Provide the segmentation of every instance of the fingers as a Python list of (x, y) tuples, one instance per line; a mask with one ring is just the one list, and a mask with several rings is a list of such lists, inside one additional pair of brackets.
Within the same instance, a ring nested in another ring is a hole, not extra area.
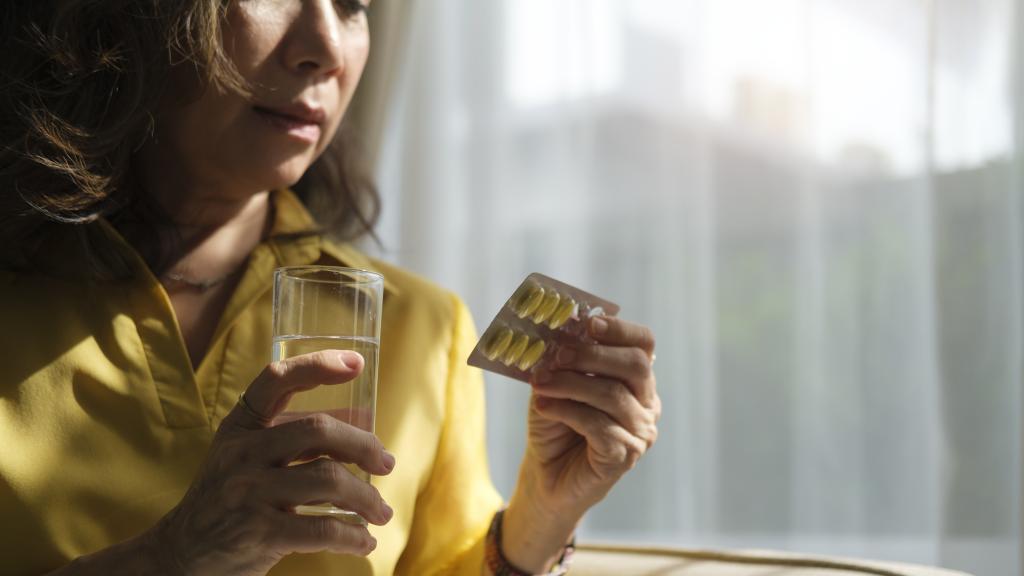
[[(542, 416), (562, 423), (586, 439), (588, 447), (597, 457), (599, 463), (617, 472), (632, 468), (647, 449), (646, 442), (632, 435), (605, 413), (591, 406), (570, 400), (541, 397), (535, 397), (534, 406)], [(609, 470), (594, 470), (599, 473), (608, 473)]]
[(571, 400), (591, 406), (610, 416), (614, 421), (633, 435), (644, 440), (648, 448), (657, 440), (657, 413), (642, 406), (632, 392), (622, 381), (586, 375), (571, 371), (560, 371), (553, 373), (541, 368), (531, 381), (535, 393), (544, 397)]
[(606, 316), (597, 316), (590, 319), (587, 329), (589, 335), (599, 343), (615, 346), (637, 347), (643, 350), (650, 356), (655, 351), (655, 339), (652, 331), (646, 326), (626, 321), (616, 317)]
[(322, 385), (342, 383), (353, 379), (363, 370), (364, 360), (357, 352), (346, 350), (326, 350), (298, 356), (270, 364), (262, 371), (245, 392), (245, 399), (254, 414), (237, 404), (224, 420), (245, 428), (266, 427), (266, 421), (270, 421), (282, 412), (292, 394)]
[(655, 381), (649, 355), (640, 347), (630, 347), (612, 346), (597, 344), (584, 344), (577, 346), (565, 346), (556, 353), (555, 361), (558, 368), (620, 380), (628, 386), (643, 406), (650, 408), (656, 401)]
[(390, 473), (395, 465), (395, 457), (385, 450), (380, 440), (373, 434), (341, 421), (325, 413), (313, 413), (304, 417), (279, 424), (258, 432), (260, 438), (251, 444), (260, 448), (259, 464), (270, 466), (285, 466), (293, 462), (326, 456), (341, 462), (351, 463), (374, 475), (385, 475)]
[(279, 544), (285, 549), (300, 553), (312, 553), (326, 551), (343, 554), (367, 555), (376, 548), (377, 541), (369, 532), (366, 526), (344, 522), (331, 517), (295, 515), (289, 512), (280, 512), (275, 519), (280, 527), (278, 532)]
[(385, 502), (376, 488), (354, 476), (342, 463), (320, 458), (300, 465), (271, 469), (268, 473), (267, 481), (262, 488), (268, 501), (280, 509), (289, 509), (299, 505), (330, 503), (341, 509), (355, 512), (372, 524), (385, 525), (391, 518), (394, 512)]

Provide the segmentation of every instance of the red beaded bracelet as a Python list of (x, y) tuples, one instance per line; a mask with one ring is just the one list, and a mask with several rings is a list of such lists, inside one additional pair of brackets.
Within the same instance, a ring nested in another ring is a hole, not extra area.
[[(501, 532), (504, 509), (495, 514), (486, 537), (485, 550), (485, 560), (488, 568), (494, 576), (537, 576), (516, 567), (507, 560), (501, 549)], [(564, 576), (568, 571), (575, 548), (575, 536), (570, 543), (566, 545), (560, 558), (553, 568), (542, 576)]]

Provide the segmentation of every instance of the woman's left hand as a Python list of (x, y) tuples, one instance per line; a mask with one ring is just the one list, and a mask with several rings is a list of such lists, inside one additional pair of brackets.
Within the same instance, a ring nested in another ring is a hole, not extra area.
[(529, 440), (518, 483), (503, 521), (502, 547), (507, 558), (522, 569), (545, 572), (558, 556), (564, 543), (571, 535), (584, 512), (604, 497), (612, 487), (653, 445), (657, 437), (657, 423), (661, 414), (661, 405), (652, 368), (655, 342), (650, 328), (613, 317), (596, 317), (589, 320), (586, 331), (594, 342), (566, 345), (559, 349), (552, 363), (535, 371), (530, 383), (533, 389), (528, 422)]
[(587, 510), (603, 498), (657, 440), (657, 420), (662, 414), (662, 399), (658, 398), (654, 383), (654, 336), (648, 327), (611, 317), (599, 317), (588, 320), (587, 331), (593, 342), (562, 345), (553, 362), (535, 371), (529, 383), (534, 388), (529, 407), (529, 438), (515, 490), (502, 520), (501, 541), (502, 556), (520, 570), (533, 574), (547, 573), (561, 555), (563, 548)]
[(649, 450), (656, 440), (661, 407), (652, 366), (655, 344), (652, 332), (647, 327), (613, 317), (595, 317), (588, 322), (587, 333), (596, 342), (564, 346), (557, 351), (554, 365), (537, 370), (531, 380), (533, 392), (529, 417), (529, 440), (523, 474), (533, 476), (532, 497), (537, 505), (556, 514), (576, 518), (604, 497), (615, 483)]

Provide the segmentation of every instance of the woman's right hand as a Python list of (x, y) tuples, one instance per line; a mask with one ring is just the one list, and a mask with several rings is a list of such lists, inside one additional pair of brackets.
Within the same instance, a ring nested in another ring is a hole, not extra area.
[[(202, 468), (182, 501), (150, 531), (148, 539), (168, 573), (200, 574), (263, 575), (283, 557), (294, 552), (308, 553), (322, 551), (366, 555), (377, 545), (365, 526), (350, 524), (329, 517), (296, 515), (292, 509), (298, 505), (327, 502), (358, 513), (372, 524), (384, 525), (394, 514), (375, 488), (352, 475), (341, 463), (353, 463), (374, 475), (387, 475), (396, 463), (376, 436), (321, 413), (276, 423), (292, 393), (321, 386), (353, 380), (363, 368), (363, 358), (356, 352), (331, 350), (299, 356), (268, 365), (244, 394), (251, 411), (237, 404), (219, 426)], [(295, 466), (289, 463), (315, 459)]]

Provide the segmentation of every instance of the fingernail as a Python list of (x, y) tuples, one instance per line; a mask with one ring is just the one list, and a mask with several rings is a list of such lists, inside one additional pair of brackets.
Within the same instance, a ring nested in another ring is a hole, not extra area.
[(385, 523), (391, 520), (394, 514), (393, 509), (385, 503), (383, 504), (384, 512), (384, 516), (383, 520)]
[(377, 540), (371, 536), (370, 536), (368, 541), (367, 544), (367, 548), (366, 552), (367, 554), (373, 551), (377, 546)]
[(534, 380), (536, 384), (544, 384), (550, 381), (552, 376), (550, 372), (544, 368), (539, 368), (534, 375)]
[(344, 367), (349, 368), (354, 367), (354, 360), (351, 355), (353, 353), (350, 351), (337, 351), (336, 356), (338, 360)]
[(576, 351), (571, 348), (563, 347), (558, 351), (556, 356), (558, 363), (564, 366), (569, 364), (575, 359), (576, 355)]
[(592, 319), (590, 326), (590, 330), (593, 335), (602, 335), (607, 331), (608, 327), (608, 323), (604, 318), (596, 317)]
[(389, 472), (393, 469), (396, 463), (396, 460), (394, 455), (385, 449), (383, 452), (383, 462), (386, 468)]

